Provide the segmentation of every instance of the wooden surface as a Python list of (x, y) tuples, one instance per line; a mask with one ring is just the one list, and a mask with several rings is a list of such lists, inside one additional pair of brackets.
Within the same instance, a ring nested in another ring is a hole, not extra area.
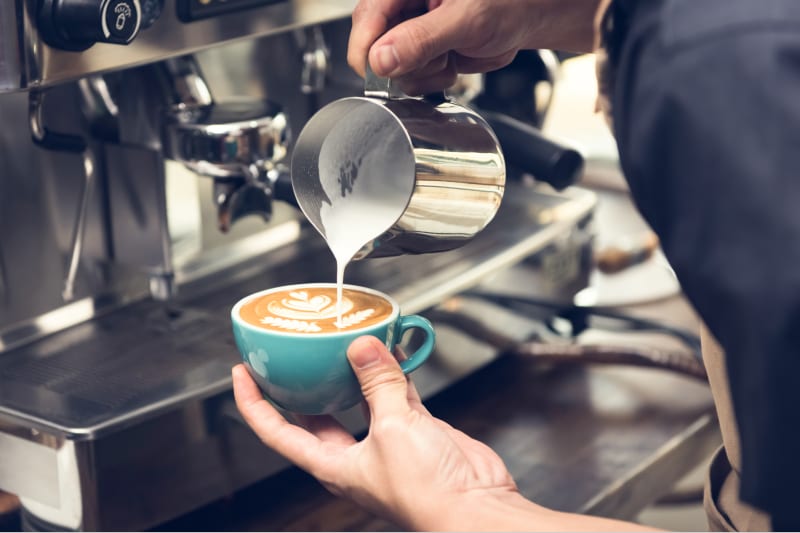
[[(432, 413), (487, 444), (502, 456), (525, 497), (555, 509), (631, 518), (642, 508), (670, 490), (675, 481), (709, 455), (719, 440), (707, 386), (664, 371), (614, 367), (594, 368), (542, 368), (527, 361), (509, 356), (496, 360), (478, 372), (426, 402)], [(396, 528), (327, 493), (319, 484), (298, 469), (290, 469), (233, 496), (158, 528), (164, 530), (359, 531), (392, 530)]]

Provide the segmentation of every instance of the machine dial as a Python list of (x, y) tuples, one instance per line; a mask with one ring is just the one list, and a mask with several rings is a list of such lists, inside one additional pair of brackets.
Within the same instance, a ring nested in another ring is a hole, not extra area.
[(127, 44), (135, 38), (142, 24), (142, 12), (140, 0), (42, 0), (38, 17), (39, 29), (44, 41), (53, 47), (76, 51), (84, 50), (97, 42), (120, 44)]

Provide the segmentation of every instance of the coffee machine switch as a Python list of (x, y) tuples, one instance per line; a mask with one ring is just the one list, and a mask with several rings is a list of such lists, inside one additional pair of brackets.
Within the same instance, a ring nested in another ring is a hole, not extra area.
[(137, 36), (142, 23), (142, 12), (140, 0), (42, 0), (38, 16), (38, 27), (43, 40), (52, 47), (73, 51), (85, 50), (97, 42), (119, 44), (128, 44)]

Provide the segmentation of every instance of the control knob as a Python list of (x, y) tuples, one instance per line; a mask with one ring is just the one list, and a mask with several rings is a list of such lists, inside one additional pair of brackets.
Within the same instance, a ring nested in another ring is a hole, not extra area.
[(142, 12), (140, 0), (41, 0), (38, 16), (38, 27), (43, 40), (51, 46), (65, 50), (78, 51), (85, 50), (97, 42), (119, 44), (128, 44), (137, 36), (142, 23)]

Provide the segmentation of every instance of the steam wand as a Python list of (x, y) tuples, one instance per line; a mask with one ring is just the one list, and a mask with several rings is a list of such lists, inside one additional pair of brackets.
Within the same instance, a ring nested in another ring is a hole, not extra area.
[(44, 92), (37, 90), (32, 90), (29, 97), (29, 117), (33, 141), (42, 148), (49, 150), (81, 153), (83, 160), (84, 178), (84, 184), (76, 217), (71, 239), (69, 264), (62, 291), (62, 300), (67, 301), (74, 299), (74, 288), (82, 253), (87, 215), (91, 198), (96, 182), (97, 162), (93, 152), (86, 141), (80, 136), (52, 132), (45, 127), (43, 117)]

